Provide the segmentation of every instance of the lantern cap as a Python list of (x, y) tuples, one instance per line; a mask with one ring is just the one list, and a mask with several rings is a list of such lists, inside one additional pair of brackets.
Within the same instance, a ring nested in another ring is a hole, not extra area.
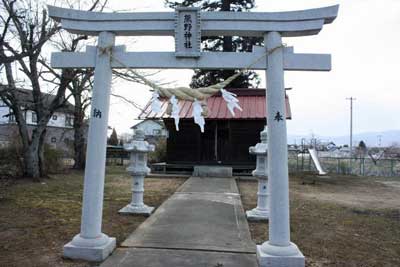
[(144, 153), (151, 152), (155, 150), (155, 146), (151, 144), (144, 140), (145, 136), (144, 131), (140, 130), (136, 130), (132, 141), (124, 146), (124, 150), (128, 151), (129, 152), (139, 152)]
[(249, 153), (255, 155), (267, 155), (268, 148), (267, 137), (267, 129), (265, 126), (264, 129), (261, 133), (260, 131), (260, 136), (261, 142), (256, 144), (255, 146), (249, 147)]
[(267, 128), (265, 125), (264, 129), (260, 134), (260, 138), (262, 143), (267, 143), (268, 141), (268, 135)]

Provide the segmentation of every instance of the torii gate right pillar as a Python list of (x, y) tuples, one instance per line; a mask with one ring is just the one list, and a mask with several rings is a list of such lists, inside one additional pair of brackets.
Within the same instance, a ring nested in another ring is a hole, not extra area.
[(277, 32), (270, 32), (264, 35), (264, 43), (269, 54), (267, 62), (266, 78), (267, 82), (267, 127), (269, 139), (268, 146), (268, 160), (270, 168), (268, 168), (269, 186), (268, 190), (270, 194), (269, 203), (270, 214), (269, 221), (269, 240), (261, 245), (257, 247), (257, 257), (261, 267), (271, 266), (300, 267), (305, 266), (305, 259), (303, 255), (295, 244), (290, 242), (289, 196), (288, 168), (287, 145), (287, 138), (284, 77), (284, 57), (281, 34)]

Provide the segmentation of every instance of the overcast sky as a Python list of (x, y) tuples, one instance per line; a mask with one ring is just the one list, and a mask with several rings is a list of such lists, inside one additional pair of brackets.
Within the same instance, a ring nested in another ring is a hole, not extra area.
[[(357, 99), (354, 103), (354, 133), (393, 130), (400, 130), (400, 0), (309, 0), (305, 1), (293, 0), (257, 0), (255, 11), (264, 12), (305, 9), (340, 4), (339, 15), (333, 23), (325, 26), (319, 35), (309, 37), (285, 38), (283, 42), (294, 47), (295, 52), (322, 53), (332, 53), (332, 72), (285, 72), (285, 87), (293, 87), (289, 94), (293, 117), (288, 123), (288, 134), (313, 134), (328, 136), (346, 135), (349, 131), (349, 101), (345, 99), (351, 96)], [(149, 37), (125, 39), (121, 37), (116, 40), (120, 44), (125, 44), (133, 51), (174, 51), (173, 37)], [(139, 112), (129, 105), (113, 99), (109, 125), (116, 128), (118, 133), (128, 132)], [(157, 11), (168, 11), (163, 0), (126, 1), (109, 0), (111, 9), (124, 11), (133, 10), (140, 12)], [(114, 91), (135, 100), (139, 104), (143, 105), (151, 98), (148, 88), (129, 83), (116, 83), (112, 86)], [(192, 70), (163, 70), (155, 79), (182, 85), (189, 85)], [(262, 79), (261, 87), (265, 87), (265, 73), (259, 72)]]

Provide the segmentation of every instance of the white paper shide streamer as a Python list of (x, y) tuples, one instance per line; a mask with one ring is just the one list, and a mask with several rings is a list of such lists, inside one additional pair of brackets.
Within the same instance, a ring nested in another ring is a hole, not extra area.
[(173, 117), (175, 124), (177, 132), (178, 130), (179, 132), (179, 124), (180, 116), (179, 118), (180, 108), (178, 104), (178, 101), (174, 95), (170, 98), (170, 102), (172, 105), (171, 117)]
[(220, 89), (221, 93), (224, 100), (226, 101), (228, 110), (229, 110), (233, 117), (235, 114), (234, 109), (236, 108), (241, 111), (242, 111), (242, 109), (239, 105), (239, 101), (236, 97), (238, 96), (236, 94), (229, 92), (223, 89)]
[[(235, 116), (235, 109), (242, 111), (242, 109), (239, 105), (239, 101), (236, 94), (230, 92), (223, 89), (221, 89), (221, 94), (227, 105), (228, 109), (233, 116)], [(203, 108), (200, 101), (196, 99), (193, 103), (192, 115), (196, 124), (200, 126), (201, 132), (204, 132), (205, 119), (203, 116)], [(174, 119), (176, 130), (179, 131), (179, 123), (180, 119), (179, 115), (180, 111), (180, 108), (178, 104), (178, 100), (174, 94), (169, 100), (172, 106), (171, 113), (171, 117)], [(159, 98), (160, 96), (156, 90), (152, 95), (151, 102), (151, 111), (157, 114), (161, 112), (162, 103)]]
[(155, 113), (157, 114), (161, 112), (161, 104), (162, 104), (160, 100), (159, 99), (159, 93), (156, 91), (154, 91), (152, 95), (152, 97), (150, 101), (151, 101), (151, 110)]
[(194, 122), (200, 126), (201, 132), (205, 132), (204, 131), (205, 120), (202, 114), (203, 110), (203, 109), (200, 102), (196, 99), (193, 103), (193, 106), (192, 115), (194, 119)]

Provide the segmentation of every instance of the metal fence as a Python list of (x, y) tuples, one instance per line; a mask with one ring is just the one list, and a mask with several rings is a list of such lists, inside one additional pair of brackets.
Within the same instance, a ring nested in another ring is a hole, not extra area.
[[(336, 174), (350, 174), (364, 176), (382, 176), (393, 177), (395, 176), (400, 177), (400, 159), (395, 158), (374, 160), (370, 158), (347, 158), (325, 157), (319, 157), (320, 164), (325, 172)], [(307, 153), (302, 156), (294, 155), (289, 155), (289, 172), (313, 171), (318, 172), (311, 158)]]
[(113, 146), (115, 147), (108, 146), (107, 148), (106, 161), (106, 165), (127, 165), (129, 161), (129, 154), (126, 150), (125, 151), (121, 145), (121, 147)]

